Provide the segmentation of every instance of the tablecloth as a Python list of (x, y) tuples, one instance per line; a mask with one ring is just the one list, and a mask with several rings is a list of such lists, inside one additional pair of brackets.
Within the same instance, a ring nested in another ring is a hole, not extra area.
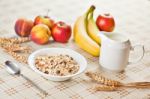
[[(133, 45), (136, 44), (143, 44), (145, 47), (145, 54), (143, 60), (135, 64), (129, 65), (125, 70), (125, 72), (121, 73), (112, 73), (102, 70), (98, 62), (98, 57), (93, 57), (81, 49), (74, 43), (72, 39), (66, 44), (55, 43), (53, 42), (47, 45), (43, 45), (41, 46), (37, 45), (31, 42), (27, 44), (32, 46), (35, 50), (47, 47), (62, 47), (69, 48), (75, 50), (81, 54), (87, 59), (88, 63), (88, 67), (86, 71), (100, 72), (105, 76), (109, 78), (124, 82), (145, 81), (150, 81), (150, 27), (149, 29), (150, 21), (150, 0), (0, 0), (0, 37), (9, 37), (16, 36), (14, 30), (14, 23), (18, 18), (23, 17), (33, 20), (37, 15), (46, 15), (48, 9), (50, 9), (49, 16), (56, 21), (62, 20), (69, 24), (73, 25), (78, 16), (82, 15), (89, 7), (91, 5), (96, 5), (96, 10), (94, 15), (96, 20), (97, 15), (101, 13), (106, 13), (106, 12), (110, 13), (114, 16), (116, 24), (115, 32), (123, 33), (126, 34), (131, 41)], [(0, 50), (0, 99), (150, 99), (150, 89), (136, 89), (122, 88), (121, 90), (112, 92), (106, 92), (102, 91), (96, 92), (92, 89), (92, 86), (95, 85), (88, 77), (86, 77), (84, 73), (74, 77), (68, 81), (60, 82), (55, 82), (47, 80), (31, 70), (28, 65), (18, 62), (14, 59), (8, 54), (1, 49)], [(28, 77), (39, 86), (46, 91), (50, 94), (46, 97), (45, 97), (36, 89), (31, 84), (21, 77), (17, 76), (13, 76), (7, 73), (4, 63), (6, 60), (10, 60), (16, 62), (21, 68), (23, 74)]]

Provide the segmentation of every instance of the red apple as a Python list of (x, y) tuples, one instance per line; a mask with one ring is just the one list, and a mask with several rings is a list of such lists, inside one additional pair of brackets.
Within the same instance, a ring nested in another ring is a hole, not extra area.
[(114, 30), (115, 26), (115, 22), (113, 17), (109, 14), (101, 14), (103, 15), (99, 15), (97, 18), (96, 23), (100, 31), (112, 32)]
[(50, 17), (46, 16), (37, 16), (34, 21), (34, 25), (40, 24), (44, 24), (48, 26), (50, 30), (54, 24), (54, 22)]
[(16, 34), (22, 37), (28, 37), (30, 34), (30, 32), (33, 26), (33, 22), (30, 20), (24, 18), (20, 18), (16, 21), (15, 25), (14, 29), (15, 29)]
[(55, 23), (53, 27), (52, 28), (52, 36), (54, 40), (61, 43), (65, 43), (68, 42), (68, 41), (71, 36), (71, 31), (72, 33), (71, 28), (72, 27), (68, 25), (63, 22), (60, 21), (60, 22)]
[(43, 24), (39, 24), (35, 26), (34, 26), (31, 31), (31, 35), (30, 36), (31, 40), (37, 44), (44, 45), (42, 44), (47, 44), (49, 41), (50, 36), (51, 38), (51, 32), (48, 27), (49, 26), (47, 26)]

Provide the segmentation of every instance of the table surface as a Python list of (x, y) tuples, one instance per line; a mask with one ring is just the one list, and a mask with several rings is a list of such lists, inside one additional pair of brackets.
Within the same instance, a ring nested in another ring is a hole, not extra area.
[[(142, 61), (128, 66), (123, 73), (112, 73), (103, 71), (98, 63), (98, 58), (93, 57), (82, 50), (76, 46), (72, 40), (71, 40), (66, 44), (52, 43), (47, 45), (39, 46), (33, 43), (27, 43), (32, 46), (36, 49), (47, 47), (64, 47), (69, 48), (75, 50), (85, 56), (88, 62), (88, 66), (87, 71), (92, 71), (96, 72), (97, 71), (109, 78), (117, 80), (124, 82), (143, 81), (150, 81), (150, 30), (149, 26), (150, 22), (150, 11), (147, 9), (150, 9), (150, 0), (112, 0), (114, 1), (108, 0), (64, 0), (66, 1), (60, 0), (20, 0), (0, 0), (0, 37), (8, 37), (15, 36), (14, 27), (14, 23), (17, 18), (24, 17), (31, 19), (33, 19), (38, 15), (46, 15), (47, 9), (51, 9), (49, 14), (53, 19), (57, 21), (62, 20), (69, 24), (73, 25), (77, 17), (83, 14), (90, 5), (94, 4), (97, 8), (95, 12), (95, 19), (99, 13), (110, 12), (115, 18), (116, 22), (116, 26), (115, 31), (123, 33), (127, 35), (130, 39), (133, 45), (136, 44), (143, 44), (145, 47), (145, 55)], [(17, 76), (13, 76), (8, 74), (5, 69), (4, 62), (8, 59), (16, 62), (21, 67), (23, 74), (30, 78), (39, 86), (48, 92), (50, 94), (46, 98), (49, 99), (110, 99), (150, 99), (150, 89), (122, 89), (118, 91), (112, 92), (96, 92), (92, 90), (92, 86), (96, 84), (91, 81), (83, 74), (77, 76), (68, 81), (62, 82), (53, 82), (45, 79), (31, 70), (28, 65), (15, 61), (11, 56), (6, 53), (0, 48), (0, 99), (36, 99), (45, 98), (42, 94), (23, 78)]]

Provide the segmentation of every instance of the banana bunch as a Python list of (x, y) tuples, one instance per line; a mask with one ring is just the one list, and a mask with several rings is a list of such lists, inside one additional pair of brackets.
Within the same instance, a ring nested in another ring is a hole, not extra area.
[(76, 44), (81, 48), (90, 54), (94, 56), (99, 56), (100, 52), (100, 45), (101, 41), (99, 37), (98, 36), (99, 31), (93, 18), (93, 15), (95, 8), (94, 6), (91, 6), (85, 14), (77, 18), (77, 19), (74, 26), (73, 31), (74, 32), (73, 37)]

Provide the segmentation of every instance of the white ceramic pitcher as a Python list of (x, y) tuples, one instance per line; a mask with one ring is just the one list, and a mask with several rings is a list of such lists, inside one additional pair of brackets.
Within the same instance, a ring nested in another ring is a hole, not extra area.
[[(121, 34), (117, 33), (110, 33), (106, 32), (102, 32), (99, 34), (101, 41), (101, 48), (99, 61), (102, 67), (106, 69), (108, 69), (114, 71), (120, 72), (124, 70), (127, 65), (131, 63), (135, 63), (139, 61), (143, 58), (144, 54), (144, 47), (143, 45), (139, 45), (131, 46), (130, 40), (125, 36)], [(134, 62), (129, 62), (129, 55), (131, 50), (135, 51), (133, 50), (138, 47), (138, 48), (142, 48), (142, 52), (141, 56), (137, 58)]]

